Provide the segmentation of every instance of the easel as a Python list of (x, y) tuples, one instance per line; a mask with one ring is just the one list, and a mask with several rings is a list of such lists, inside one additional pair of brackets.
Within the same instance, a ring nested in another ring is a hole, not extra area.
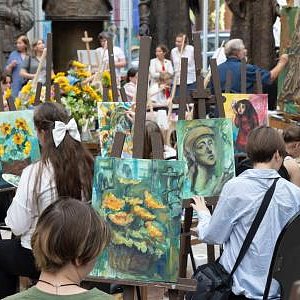
[(92, 63), (90, 49), (90, 44), (93, 40), (93, 38), (89, 37), (87, 31), (84, 31), (84, 38), (83, 36), (82, 40), (85, 44), (85, 45), (87, 52), (89, 67), (88, 67), (91, 72), (92, 67)]
[[(137, 96), (139, 100), (136, 104), (135, 124), (134, 128), (138, 128), (138, 130), (134, 130), (133, 141), (133, 158), (143, 158), (145, 131), (145, 124), (147, 101), (148, 78), (150, 55), (151, 37), (141, 37), (141, 43), (140, 60), (139, 69), (140, 75), (137, 90)], [(181, 274), (185, 274), (185, 271), (180, 269), (178, 281), (175, 283), (151, 282), (106, 279), (98, 277), (88, 276), (85, 281), (93, 282), (114, 283), (123, 285), (124, 290), (123, 299), (126, 300), (132, 300), (135, 296), (135, 287), (142, 287), (142, 299), (146, 299), (146, 287), (150, 287), (167, 288), (169, 292), (169, 299), (173, 300), (178, 299), (178, 291), (196, 291), (196, 281), (191, 279), (181, 278)], [(123, 133), (118, 132), (115, 137), (111, 156), (116, 157), (120, 157), (122, 152), (125, 136)], [(151, 137), (153, 152), (153, 159), (163, 159), (163, 146), (161, 141), (155, 133)], [(185, 235), (181, 234), (181, 240), (185, 240)], [(180, 263), (180, 268), (184, 264)], [(181, 249), (181, 253), (185, 253)], [(182, 246), (182, 241), (180, 245)]]
[[(201, 55), (201, 44), (199, 35), (194, 35), (194, 52), (196, 71), (197, 90), (192, 93), (191, 98), (189, 97), (189, 103), (194, 103), (195, 107), (197, 104), (197, 109), (194, 109), (194, 117), (200, 119), (206, 118), (206, 104), (213, 104), (217, 105), (219, 113), (219, 117), (225, 117), (222, 94), (221, 93), (221, 88), (219, 76), (217, 68), (216, 59), (211, 60), (211, 65), (212, 77), (215, 89), (215, 95), (210, 96), (204, 89), (204, 79), (201, 73), (202, 68)], [(181, 241), (180, 268), (181, 272), (179, 277), (186, 277), (188, 255), (190, 255), (193, 268), (195, 270), (196, 268), (191, 246), (191, 235), (197, 236), (197, 233), (191, 230), (193, 219), (193, 210), (190, 206), (192, 199), (183, 200), (183, 206), (185, 209), (184, 222), (183, 224)], [(180, 99), (179, 106), (180, 104), (178, 120), (185, 120), (186, 104), (186, 90), (187, 62), (185, 62), (183, 57), (182, 61), (181, 78), (186, 80), (184, 81), (180, 81)], [(208, 262), (215, 261), (214, 245), (207, 245), (207, 252)], [(218, 196), (206, 197), (205, 199), (211, 210), (216, 206), (218, 200)], [(180, 297), (183, 297), (182, 293)]]

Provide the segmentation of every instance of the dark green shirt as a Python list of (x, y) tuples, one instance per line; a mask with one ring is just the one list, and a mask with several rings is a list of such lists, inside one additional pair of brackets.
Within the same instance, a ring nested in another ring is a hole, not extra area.
[(55, 299), (56, 300), (59, 298), (62, 300), (83, 300), (81, 299), (90, 300), (111, 300), (115, 299), (115, 298), (95, 288), (82, 293), (70, 295), (57, 295), (44, 292), (38, 289), (35, 286), (23, 292), (13, 295), (3, 299), (10, 300), (21, 300), (19, 299), (26, 300), (51, 300)]

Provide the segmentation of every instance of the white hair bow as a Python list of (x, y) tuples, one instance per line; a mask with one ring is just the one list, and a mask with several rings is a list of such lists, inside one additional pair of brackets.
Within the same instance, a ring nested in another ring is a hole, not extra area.
[(55, 127), (52, 131), (53, 139), (56, 147), (58, 147), (63, 140), (65, 136), (67, 131), (72, 138), (79, 142), (81, 142), (80, 134), (77, 127), (76, 121), (75, 121), (73, 117), (68, 123), (69, 124), (66, 124), (60, 121), (55, 121)]

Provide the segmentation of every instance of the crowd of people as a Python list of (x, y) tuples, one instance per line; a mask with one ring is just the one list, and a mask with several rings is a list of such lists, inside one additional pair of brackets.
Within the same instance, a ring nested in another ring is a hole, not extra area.
[[(88, 291), (80, 287), (80, 282), (92, 269), (99, 254), (110, 243), (111, 235), (109, 227), (90, 206), (93, 180), (93, 158), (81, 142), (76, 124), (61, 104), (47, 102), (36, 107), (34, 111), (34, 123), (42, 150), (40, 160), (30, 165), (23, 170), (15, 196), (7, 212), (5, 223), (19, 239), (0, 240), (0, 299), (42, 299), (46, 294), (49, 299), (71, 295), (75, 299), (111, 299), (111, 297), (95, 289)], [(198, 216), (198, 231), (199, 239), (208, 243), (224, 245), (224, 250), (219, 261), (227, 272), (231, 271), (244, 240), (267, 190), (277, 180), (271, 203), (246, 255), (233, 276), (233, 287), (230, 299), (262, 299), (269, 267), (277, 238), (285, 225), (300, 209), (300, 169), (295, 159), (300, 156), (300, 127), (294, 126), (285, 130), (282, 135), (272, 127), (260, 126), (250, 131), (245, 141), (246, 158), (237, 167), (237, 177), (227, 181), (220, 193), (220, 198), (212, 216), (202, 196), (194, 196), (192, 205)], [(179, 93), (181, 58), (185, 56), (188, 60), (187, 86), (189, 91), (196, 88), (194, 49), (183, 34), (178, 34), (168, 60), (169, 51), (163, 44), (156, 47), (155, 58), (151, 59), (149, 70), (149, 101), (158, 109), (167, 106), (169, 98)], [(7, 75), (0, 79), (2, 90), (10, 84), (15, 98), (27, 80), (45, 81), (45, 63), (36, 78), (36, 74), (44, 53), (44, 43), (41, 39), (34, 42), (30, 50), (29, 41), (24, 35), (17, 39), (17, 50), (12, 52), (6, 64)], [(190, 159), (188, 168), (196, 170), (192, 188), (197, 193), (209, 185), (209, 178), (200, 167), (200, 162), (206, 159), (206, 165), (213, 166), (216, 160), (214, 149), (214, 134), (209, 127), (203, 127), (194, 134), (190, 134), (185, 141), (185, 151), (193, 150), (198, 159)], [(233, 72), (231, 93), (241, 93), (241, 61), (247, 53), (242, 40), (235, 39), (228, 42), (225, 46), (227, 61), (219, 66), (222, 90), (225, 90), (226, 74), (229, 69)], [(270, 71), (246, 64), (247, 93), (252, 93), (256, 72), (261, 71), (263, 85), (267, 85), (276, 79), (288, 61), (288, 55), (282, 55), (277, 65)], [(165, 141), (159, 123), (147, 120), (143, 158), (153, 159), (151, 139), (151, 132), (159, 132), (163, 145)], [(131, 67), (128, 71), (124, 88), (129, 101), (136, 101), (137, 71)], [(107, 34), (102, 32), (99, 36), (101, 47), (97, 49), (102, 60), (103, 71), (108, 68)], [(126, 66), (125, 55), (120, 48), (114, 47), (116, 74), (118, 85), (121, 77), (120, 69)], [(26, 276), (37, 280), (37, 285), (17, 295), (18, 276)], [(280, 291), (279, 285), (274, 281), (271, 286), (269, 298), (279, 297)], [(176, 150), (165, 145), (165, 159), (176, 159)]]

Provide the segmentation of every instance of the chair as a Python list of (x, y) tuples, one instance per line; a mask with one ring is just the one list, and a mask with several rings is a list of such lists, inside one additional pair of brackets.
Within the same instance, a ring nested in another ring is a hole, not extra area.
[(271, 263), (268, 276), (263, 299), (268, 299), (268, 296), (272, 278), (276, 279), (279, 283), (281, 287), (281, 300), (288, 300), (293, 283), (300, 278), (300, 234), (299, 236), (300, 228), (300, 211), (287, 223), (280, 234), (278, 238), (275, 246)]

